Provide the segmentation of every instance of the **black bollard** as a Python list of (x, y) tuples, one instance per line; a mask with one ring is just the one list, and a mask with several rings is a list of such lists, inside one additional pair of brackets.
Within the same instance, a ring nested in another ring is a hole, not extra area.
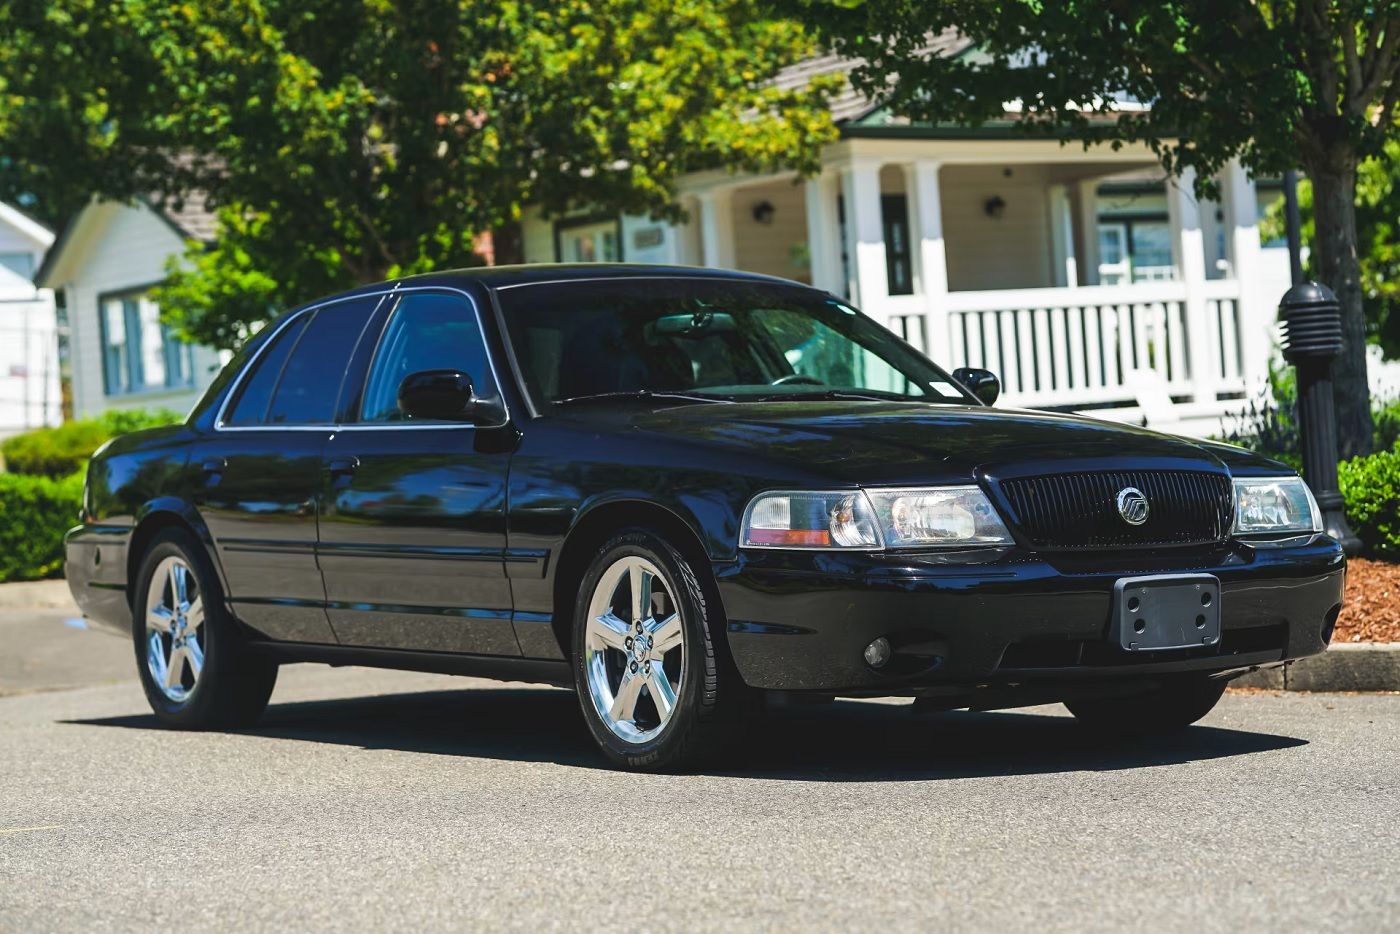
[(1280, 301), (1279, 314), (1283, 329), (1285, 358), (1296, 367), (1299, 427), (1304, 476), (1322, 511), (1324, 528), (1351, 556), (1360, 550), (1361, 542), (1347, 524), (1342, 496), (1338, 488), (1338, 450), (1331, 370), (1333, 361), (1343, 348), (1340, 302), (1329, 288), (1316, 282), (1304, 282), (1292, 287)]

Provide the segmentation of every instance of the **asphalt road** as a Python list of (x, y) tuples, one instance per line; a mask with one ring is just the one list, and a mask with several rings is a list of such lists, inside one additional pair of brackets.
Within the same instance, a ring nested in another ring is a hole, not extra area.
[[(590, 748), (570, 693), (414, 674), (299, 667), (285, 670), (264, 724), (244, 733), (178, 733), (157, 727), (134, 680), (57, 690), (37, 676), (0, 699), (0, 930), (152, 929), (313, 929), (563, 928), (1079, 930), (1395, 930), (1400, 917), (1400, 696), (1231, 694), (1205, 723), (1167, 743), (1107, 745), (1090, 741), (1055, 707), (1011, 713), (915, 716), (902, 704), (853, 702), (776, 714), (754, 730), (726, 769), (686, 776), (637, 776), (608, 771)], [(131, 656), (125, 643), (49, 620), (32, 631), (84, 640), (85, 662), (99, 682)], [(0, 657), (28, 653), (34, 637), (16, 640), (22, 622), (0, 618)]]

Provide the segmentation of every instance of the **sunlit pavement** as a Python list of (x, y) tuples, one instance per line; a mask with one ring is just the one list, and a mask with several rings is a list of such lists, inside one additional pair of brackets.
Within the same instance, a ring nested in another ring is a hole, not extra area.
[[(244, 733), (178, 733), (157, 727), (134, 680), (0, 697), (0, 930), (32, 931), (102, 927), (419, 929), (425, 927), (783, 928), (1122, 929), (1395, 929), (1400, 916), (1400, 696), (1231, 694), (1203, 724), (1166, 743), (1104, 744), (1088, 739), (1056, 706), (1011, 713), (914, 716), (905, 704), (850, 702), (773, 714), (717, 770), (684, 776), (637, 776), (608, 771), (590, 747), (572, 695), (563, 691), (406, 673), (302, 667), (286, 669), (262, 726)], [(125, 642), (80, 632), (99, 678), (131, 663)], [(0, 653), (13, 653), (16, 627), (0, 624)]]

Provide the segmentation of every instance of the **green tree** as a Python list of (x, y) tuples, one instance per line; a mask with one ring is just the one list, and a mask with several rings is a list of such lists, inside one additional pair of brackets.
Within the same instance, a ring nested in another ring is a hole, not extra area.
[[(1382, 154), (1361, 163), (1357, 174), (1356, 209), (1359, 262), (1368, 339), (1379, 345), (1387, 358), (1400, 358), (1400, 139), (1385, 142)], [(1308, 276), (1316, 276), (1315, 233), (1312, 184), (1303, 178), (1298, 189), (1303, 244), (1311, 249), (1304, 264)], [(1261, 235), (1268, 238), (1283, 237), (1285, 232), (1284, 204), (1281, 200), (1271, 207), (1261, 222)]]
[(160, 295), (166, 314), (191, 338), (229, 348), (275, 308), (356, 283), (474, 262), (473, 241), (479, 233), (509, 227), (532, 202), (554, 212), (580, 206), (675, 216), (675, 177), (705, 167), (814, 170), (821, 145), (835, 136), (825, 103), (830, 83), (785, 90), (770, 83), (777, 69), (809, 53), (812, 43), (801, 26), (760, 14), (753, 0), (505, 0), (49, 0), (0, 0), (9, 35), (0, 52), (0, 198), (29, 198), (53, 219), (69, 214), (89, 197), (206, 198), (217, 207), (222, 231), (212, 250), (193, 243)]
[[(1004, 116), (1004, 101), (1020, 100), (1025, 130), (1060, 133), (1086, 141), (1147, 142), (1171, 172), (1194, 167), (1202, 193), (1212, 190), (1211, 176), (1235, 155), (1252, 171), (1274, 173), (1300, 162), (1316, 187), (1317, 271), (1343, 301), (1346, 348), (1334, 371), (1342, 455), (1366, 453), (1372, 442), (1365, 364), (1365, 330), (1354, 211), (1357, 166), (1378, 151), (1390, 130), (1400, 83), (1400, 0), (1055, 0), (772, 0), (779, 10), (803, 18), (836, 50), (865, 59), (853, 78), (859, 86), (886, 99), (893, 109), (918, 121), (974, 123)], [(931, 34), (955, 28), (974, 42), (980, 54), (931, 59), (922, 53)], [(1122, 101), (1150, 102), (1150, 110), (1120, 107)]]

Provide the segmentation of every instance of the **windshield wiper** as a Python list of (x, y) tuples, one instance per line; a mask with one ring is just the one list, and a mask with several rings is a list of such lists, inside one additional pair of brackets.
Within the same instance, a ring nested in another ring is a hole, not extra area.
[(812, 391), (765, 394), (759, 397), (765, 401), (810, 401), (835, 400), (897, 402), (906, 401), (911, 402), (928, 401), (921, 398), (910, 397), (892, 393), (888, 394), (841, 389), (825, 389)]
[(555, 405), (566, 405), (582, 403), (604, 402), (614, 400), (640, 400), (683, 401), (713, 403), (728, 403), (734, 401), (717, 397), (678, 392), (642, 389), (638, 390), (615, 391), (574, 396), (553, 400)]

